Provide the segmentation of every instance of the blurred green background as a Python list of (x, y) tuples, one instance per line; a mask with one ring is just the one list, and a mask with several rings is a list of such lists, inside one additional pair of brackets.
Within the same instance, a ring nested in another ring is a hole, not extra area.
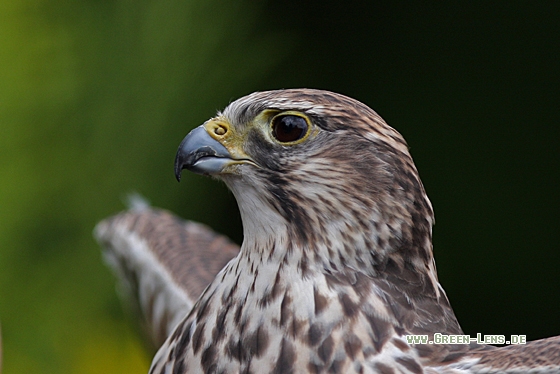
[(240, 242), (242, 233), (234, 199), (222, 184), (187, 173), (180, 185), (174, 180), (172, 166), (176, 148), (186, 133), (238, 97), (256, 90), (295, 87), (323, 88), (346, 94), (369, 104), (406, 137), (436, 211), (435, 252), (440, 277), (465, 332), (472, 334), (525, 334), (531, 339), (560, 334), (560, 247), (558, 240), (560, 229), (560, 3), (518, 1), (421, 3), (313, 1), (254, 2), (198, 1), (51, 1), (0, 0), (0, 319), (2, 323), (5, 373), (146, 373), (152, 353), (144, 347), (114, 292), (114, 280), (104, 265), (91, 233), (96, 221), (123, 209), (123, 197), (132, 190), (141, 193), (157, 206), (167, 208), (184, 217), (204, 222)]

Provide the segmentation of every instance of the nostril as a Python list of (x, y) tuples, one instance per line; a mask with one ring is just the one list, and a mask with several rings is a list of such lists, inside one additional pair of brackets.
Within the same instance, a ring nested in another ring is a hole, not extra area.
[(219, 136), (222, 136), (226, 134), (227, 132), (227, 128), (225, 126), (221, 125), (217, 125), (214, 129), (214, 133)]

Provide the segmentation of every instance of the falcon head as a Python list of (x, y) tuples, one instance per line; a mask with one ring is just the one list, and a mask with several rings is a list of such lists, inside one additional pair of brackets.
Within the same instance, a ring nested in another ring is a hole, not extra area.
[(272, 248), (283, 247), (282, 260), (286, 261), (289, 256), (296, 257), (301, 274), (313, 266), (340, 271), (349, 268), (374, 275), (389, 269), (396, 269), (401, 276), (424, 274), (431, 279), (421, 283), (438, 293), (431, 246), (432, 209), (404, 140), (398, 132), (386, 124), (378, 114), (361, 102), (336, 93), (309, 89), (289, 89), (254, 93), (233, 102), (224, 110), (188, 134), (179, 147), (175, 162), (175, 173), (179, 180), (183, 168), (222, 179), (236, 197), (242, 216), (245, 238), (241, 251), (261, 251)]

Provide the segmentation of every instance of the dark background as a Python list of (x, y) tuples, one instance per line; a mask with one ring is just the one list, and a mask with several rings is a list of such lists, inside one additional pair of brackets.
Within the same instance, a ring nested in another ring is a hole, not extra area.
[(526, 334), (529, 340), (560, 334), (559, 220), (560, 140), (560, 10), (557, 2), (498, 1), (494, 2), (436, 2), (425, 5), (396, 2), (287, 1), (266, 3), (207, 1), (51, 1), (32, 2), (0, 0), (0, 308), (6, 373), (99, 373), (146, 372), (151, 359), (116, 296), (113, 278), (103, 264), (91, 232), (96, 222), (123, 209), (122, 199), (131, 191), (138, 191), (156, 205), (207, 224), (240, 242), (241, 230), (235, 200), (222, 184), (188, 173), (178, 185), (174, 179), (172, 163), (177, 146), (187, 132), (236, 98), (256, 90), (296, 87), (322, 88), (349, 95), (371, 106), (405, 136), (435, 210), (434, 247), (440, 278), (466, 334)]

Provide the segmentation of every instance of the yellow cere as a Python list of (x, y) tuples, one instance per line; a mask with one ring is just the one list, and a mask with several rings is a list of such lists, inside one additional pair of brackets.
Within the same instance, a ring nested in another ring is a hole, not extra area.
[(209, 120), (204, 124), (205, 129), (211, 137), (220, 142), (229, 152), (233, 159), (247, 159), (248, 157), (243, 150), (243, 145), (245, 138), (244, 134), (238, 133), (228, 121), (223, 117), (216, 117)]

